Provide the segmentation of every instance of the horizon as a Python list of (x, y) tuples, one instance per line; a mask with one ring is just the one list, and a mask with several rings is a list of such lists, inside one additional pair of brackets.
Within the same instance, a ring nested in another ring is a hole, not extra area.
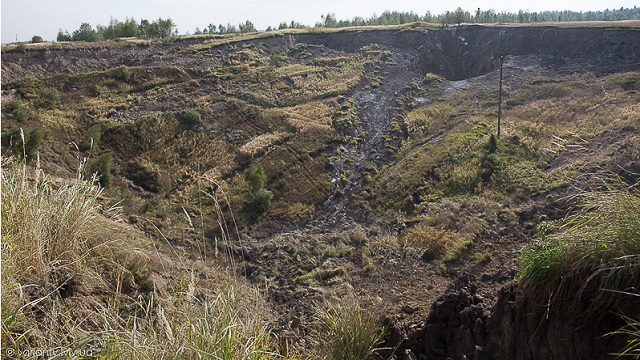
[(133, 18), (138, 22), (143, 19), (152, 20), (172, 18), (180, 35), (192, 34), (197, 27), (201, 29), (211, 23), (215, 25), (238, 24), (250, 20), (258, 30), (266, 30), (269, 26), (276, 27), (281, 23), (295, 21), (307, 26), (313, 26), (321, 20), (321, 16), (329, 13), (334, 14), (338, 20), (349, 20), (355, 17), (369, 18), (381, 14), (386, 11), (413, 12), (422, 16), (428, 12), (437, 15), (460, 8), (473, 13), (478, 9), (500, 12), (516, 13), (521, 10), (531, 12), (556, 11), (574, 11), (578, 12), (599, 11), (638, 7), (634, 0), (623, 0), (611, 1), (605, 7), (598, 0), (543, 0), (517, 4), (500, 0), (460, 0), (450, 4), (428, 4), (415, 0), (398, 0), (391, 8), (386, 2), (378, 0), (371, 1), (355, 0), (342, 1), (332, 0), (307, 4), (292, 0), (242, 0), (232, 3), (216, 1), (190, 0), (179, 4), (166, 0), (151, 2), (147, 0), (132, 4), (122, 0), (114, 0), (106, 4), (94, 1), (64, 0), (57, 2), (53, 8), (51, 3), (40, 0), (4, 0), (1, 6), (2, 21), (1, 34), (2, 43), (27, 42), (35, 35), (39, 35), (46, 41), (54, 41), (59, 30), (73, 32), (83, 23), (88, 23), (94, 28), (98, 25), (108, 25), (111, 18), (123, 21), (127, 18)]

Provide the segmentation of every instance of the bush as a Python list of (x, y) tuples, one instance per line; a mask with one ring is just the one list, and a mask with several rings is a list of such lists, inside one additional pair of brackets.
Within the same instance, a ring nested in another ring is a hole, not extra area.
[(36, 116), (30, 109), (25, 106), (18, 100), (13, 100), (9, 105), (12, 111), (13, 116), (15, 121), (20, 122), (26, 122), (32, 120), (36, 120)]
[(44, 40), (41, 36), (37, 35), (34, 35), (31, 40), (31, 43), (40, 43), (44, 42)]
[(111, 152), (107, 152), (95, 158), (89, 160), (86, 165), (86, 169), (88, 174), (97, 176), (99, 184), (103, 187), (108, 187), (111, 182), (111, 169), (113, 156)]
[(54, 88), (48, 87), (38, 90), (38, 94), (41, 100), (46, 104), (52, 104), (60, 100), (60, 94), (58, 90)]
[(43, 129), (37, 128), (27, 131), (22, 130), (22, 128), (13, 128), (2, 134), (2, 146), (5, 150), (9, 149), (14, 156), (19, 159), (24, 160), (28, 163), (32, 162), (36, 157), (39, 148), (45, 136), (45, 132)]
[(254, 165), (247, 169), (244, 174), (245, 180), (249, 185), (252, 192), (255, 193), (264, 187), (265, 179), (266, 181), (266, 176), (263, 169), (261, 165)]
[(193, 109), (189, 109), (180, 113), (178, 117), (181, 123), (189, 128), (194, 128), (200, 125), (201, 125), (201, 117), (202, 119), (201, 113), (197, 110)]
[(247, 206), (249, 213), (256, 215), (256, 217), (262, 214), (267, 211), (270, 207), (273, 196), (272, 192), (265, 189), (261, 189), (256, 192), (249, 194), (249, 200)]
[(78, 149), (83, 152), (90, 151), (93, 153), (99, 148), (99, 146), (102, 134), (102, 128), (100, 124), (93, 124), (87, 131), (87, 140), (82, 140), (78, 142)]
[(115, 69), (113, 74), (116, 79), (126, 83), (130, 83), (134, 82), (136, 78), (136, 74), (131, 71), (130, 69), (125, 66), (122, 66), (116, 69)]
[(29, 99), (30, 98), (37, 98), (40, 88), (41, 90), (42, 85), (37, 78), (29, 77), (23, 77), (18, 80), (10, 85), (16, 89), (18, 94), (23, 98)]

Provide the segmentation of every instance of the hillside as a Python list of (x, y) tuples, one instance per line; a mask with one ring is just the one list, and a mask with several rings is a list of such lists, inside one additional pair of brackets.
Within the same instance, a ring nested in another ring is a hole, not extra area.
[[(317, 304), (351, 298), (368, 312), (382, 316), (387, 329), (384, 346), (399, 359), (410, 353), (435, 358), (470, 356), (496, 358), (606, 357), (625, 341), (600, 340), (600, 336), (625, 324), (619, 319), (581, 334), (594, 342), (571, 343), (572, 351), (548, 340), (567, 329), (550, 325), (549, 335), (523, 346), (523, 353), (507, 350), (532, 333), (513, 336), (514, 344), (500, 344), (497, 332), (516, 333), (495, 315), (509, 296), (516, 297), (511, 282), (523, 268), (522, 253), (549, 231), (563, 231), (562, 222), (579, 208), (582, 194), (619, 186), (637, 194), (640, 170), (640, 25), (636, 22), (570, 25), (436, 27), (422, 23), (384, 28), (293, 30), (238, 36), (198, 36), (167, 42), (128, 40), (90, 44), (49, 44), (23, 48), (2, 47), (2, 152), (24, 158), (29, 139), (44, 136), (26, 161), (61, 183), (74, 178), (82, 162), (86, 177), (97, 171), (104, 189), (98, 198), (103, 207), (120, 206), (120, 216), (109, 236), (140, 253), (133, 260), (116, 253), (114, 259), (133, 279), (126, 290), (119, 289), (119, 279), (108, 279), (104, 289), (64, 293), (62, 302), (83, 309), (79, 296), (108, 304), (113, 288), (132, 299), (139, 297), (170, 302), (186, 283), (197, 284), (200, 293), (222, 293), (217, 287), (236, 281), (257, 292), (279, 346), (305, 358), (316, 355)], [(621, 294), (601, 311), (638, 317), (635, 299)], [(501, 135), (496, 139), (500, 58), (504, 57)], [(467, 305), (438, 298), (446, 291), (472, 296)], [(464, 326), (449, 313), (474, 308), (477, 313)], [(15, 343), (21, 331), (17, 326), (13, 340), (3, 335), (3, 347)], [(522, 321), (526, 308), (535, 304), (513, 312), (512, 322)], [(121, 316), (131, 315), (135, 306), (122, 303)], [(638, 257), (630, 257), (628, 269), (638, 269)], [(536, 309), (526, 328), (536, 330)], [(474, 336), (450, 335), (466, 327)], [(631, 241), (636, 255), (640, 241), (636, 235)], [(434, 317), (443, 324), (439, 332), (433, 330)], [(92, 318), (91, 327), (102, 328), (101, 320)], [(82, 329), (82, 315), (70, 315)], [(553, 348), (548, 352), (536, 352), (528, 348)], [(633, 293), (632, 286), (614, 290)], [(21, 142), (19, 128), (28, 136)], [(450, 338), (466, 339), (464, 345)], [(566, 326), (581, 329), (576, 322)]]

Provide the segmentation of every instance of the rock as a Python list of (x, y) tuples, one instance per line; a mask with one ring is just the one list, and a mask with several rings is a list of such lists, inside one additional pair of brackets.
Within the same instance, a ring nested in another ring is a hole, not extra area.
[(415, 313), (417, 310), (417, 309), (409, 305), (404, 305), (401, 310), (405, 313), (410, 315), (411, 314)]
[(403, 359), (406, 360), (416, 360), (419, 358), (409, 349), (405, 349), (405, 351)]
[(455, 359), (474, 358), (477, 348), (485, 345), (485, 334), (484, 321), (487, 316), (486, 310), (487, 306), (483, 297), (478, 294), (474, 276), (464, 273), (453, 282), (443, 295), (438, 298), (432, 306), (426, 325), (415, 340), (416, 347), (411, 350), (418, 353), (423, 353), (429, 359), (441, 359), (450, 358)]

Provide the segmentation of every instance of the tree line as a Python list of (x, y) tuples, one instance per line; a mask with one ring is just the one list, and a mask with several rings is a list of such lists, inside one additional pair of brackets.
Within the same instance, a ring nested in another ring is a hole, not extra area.
[(82, 23), (79, 28), (71, 33), (60, 29), (57, 36), (57, 41), (89, 41), (89, 42), (122, 38), (131, 37), (147, 39), (162, 39), (177, 35), (176, 25), (171, 18), (165, 19), (159, 18), (158, 20), (150, 21), (143, 18), (138, 24), (134, 18), (128, 18), (122, 21), (112, 18), (107, 26), (97, 25), (95, 29), (88, 23)]
[[(255, 27), (253, 23), (248, 20), (244, 23), (241, 23), (236, 26), (229, 23), (225, 26), (221, 24), (217, 26), (211, 23), (207, 26), (202, 28), (196, 27), (194, 33), (195, 35), (202, 34), (228, 34), (241, 33), (256, 32), (258, 31)], [(288, 29), (297, 29), (306, 28), (310, 27), (295, 21), (291, 21), (290, 23), (285, 22), (281, 22), (278, 27), (272, 27), (270, 26), (265, 30), (266, 32), (275, 30)]]
[(428, 11), (424, 16), (411, 12), (384, 11), (380, 16), (374, 15), (369, 18), (355, 17), (350, 20), (337, 20), (334, 13), (330, 13), (321, 16), (322, 21), (317, 23), (316, 27), (336, 28), (358, 26), (393, 25), (397, 25), (420, 21), (431, 23), (450, 24), (473, 23), (525, 23), (548, 22), (597, 21), (640, 20), (640, 8), (634, 6), (634, 8), (623, 8), (611, 10), (579, 12), (573, 11), (553, 11), (531, 12), (521, 10), (517, 13), (505, 12), (497, 12), (491, 9), (487, 10), (478, 9), (473, 13), (466, 11), (459, 7), (455, 10), (436, 15)]
[[(368, 18), (356, 16), (349, 20), (338, 20), (333, 12), (321, 16), (321, 21), (315, 24), (316, 27), (335, 28), (361, 26), (398, 25), (420, 21), (431, 23), (450, 24), (473, 23), (525, 23), (548, 22), (594, 21), (640, 20), (640, 8), (635, 6), (631, 8), (623, 8), (610, 10), (581, 12), (571, 11), (553, 11), (531, 12), (521, 10), (517, 13), (505, 12), (497, 12), (491, 9), (487, 10), (477, 9), (474, 14), (459, 7), (455, 10), (436, 15), (429, 12), (423, 15), (411, 12), (386, 11), (379, 15), (374, 15)], [(88, 23), (82, 23), (79, 28), (71, 33), (60, 29), (56, 41), (96, 41), (130, 37), (146, 39), (162, 39), (178, 35), (176, 25), (171, 18), (151, 21), (144, 19), (139, 22), (132, 18), (128, 18), (122, 21), (112, 18), (107, 26), (97, 25), (95, 29)], [(235, 26), (231, 23), (215, 25), (211, 23), (201, 29), (196, 27), (194, 34), (225, 34), (248, 33), (258, 31), (252, 22), (248, 20)], [(297, 22), (281, 22), (277, 27), (269, 27), (264, 31), (310, 27)]]

